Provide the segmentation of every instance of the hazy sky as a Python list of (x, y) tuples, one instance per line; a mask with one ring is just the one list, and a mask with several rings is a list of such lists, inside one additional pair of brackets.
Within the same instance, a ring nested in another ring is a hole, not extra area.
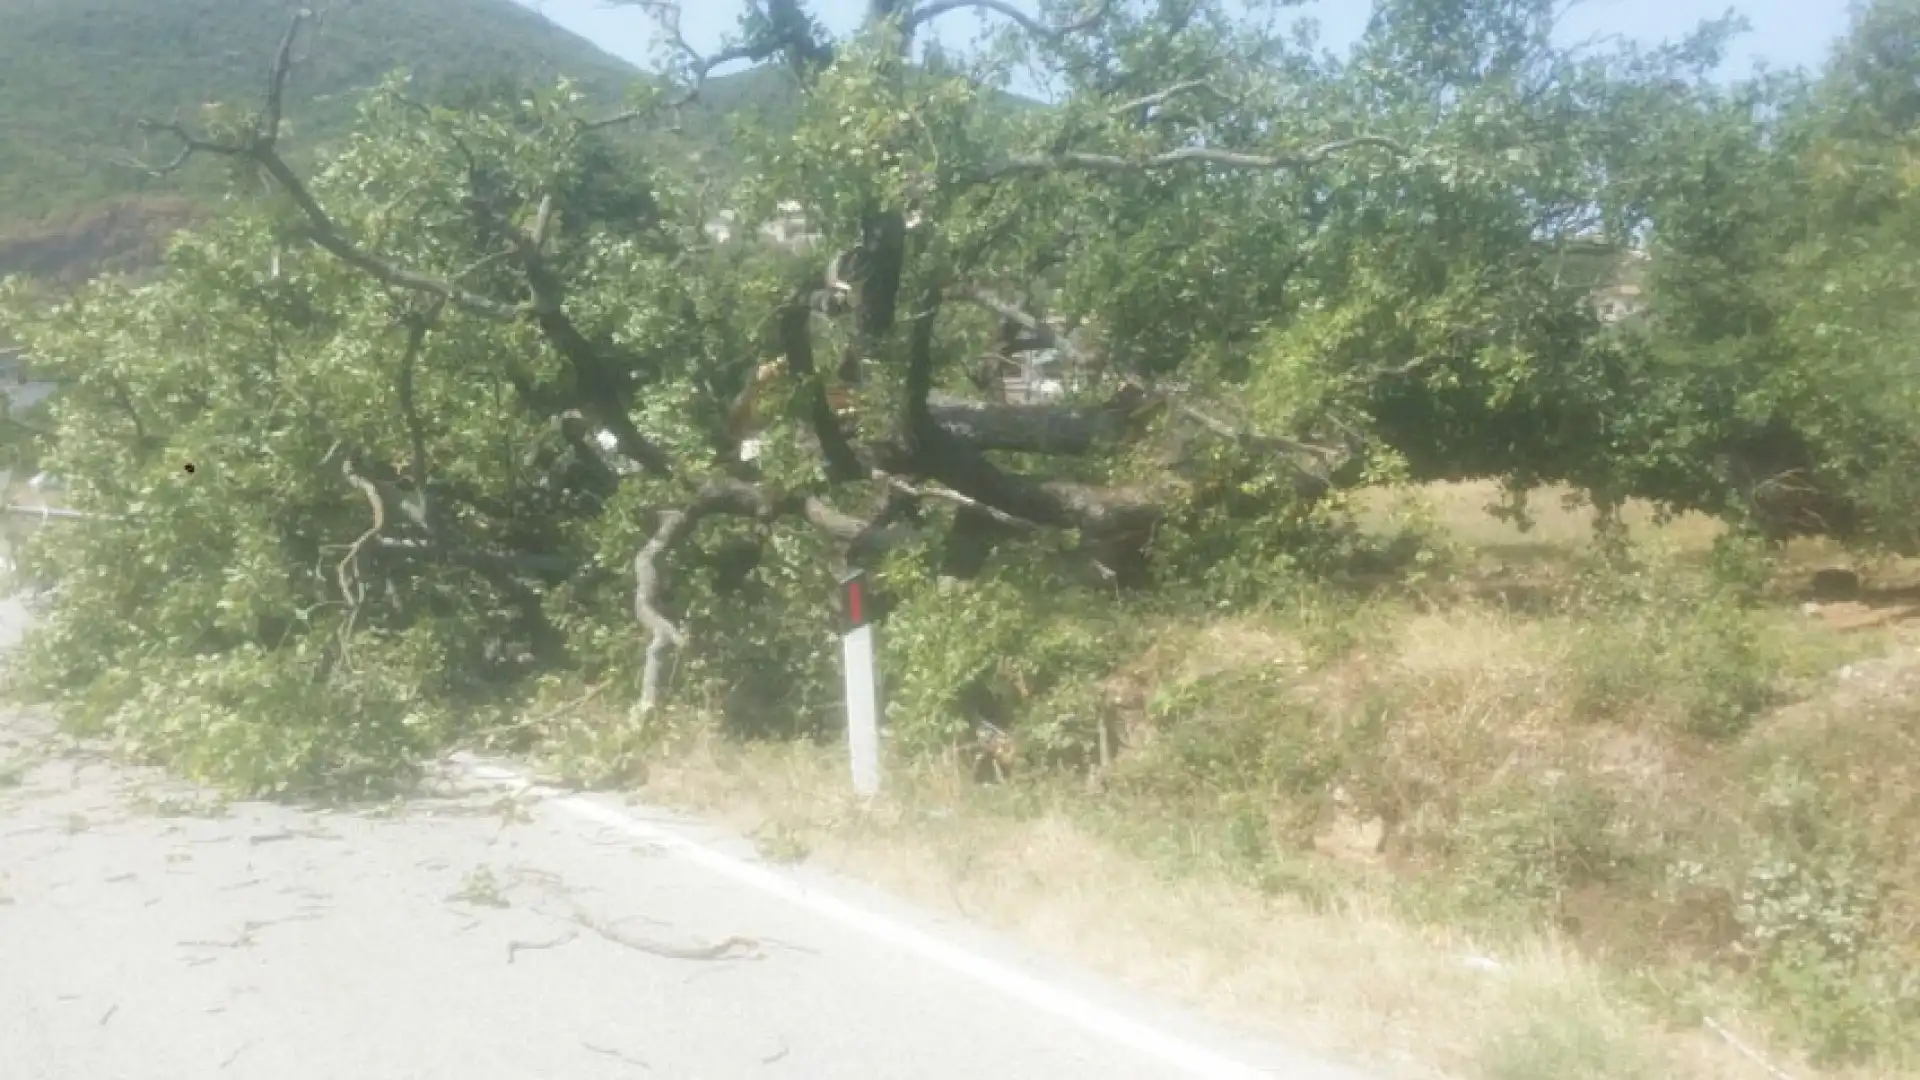
[[(1563, 31), (1569, 42), (1614, 32), (1650, 44), (1683, 35), (1704, 20), (1734, 10), (1748, 17), (1753, 29), (1735, 43), (1725, 75), (1745, 75), (1757, 60), (1774, 67), (1818, 66), (1847, 22), (1847, 0), (1583, 0), (1567, 18)], [(648, 62), (652, 23), (642, 12), (593, 0), (521, 0), (612, 53), (640, 63)], [(1322, 43), (1341, 52), (1363, 30), (1370, 0), (1316, 0), (1297, 10), (1320, 21)], [(685, 0), (683, 29), (696, 47), (709, 48), (736, 23), (740, 0)], [(816, 0), (810, 6), (830, 29), (842, 34), (855, 27), (868, 0)], [(979, 24), (964, 14), (943, 19), (941, 37), (954, 45), (965, 44)]]

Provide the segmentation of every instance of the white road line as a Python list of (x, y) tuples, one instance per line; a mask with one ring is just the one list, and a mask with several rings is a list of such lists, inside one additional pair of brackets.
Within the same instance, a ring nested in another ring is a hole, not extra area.
[(1161, 1032), (1074, 994), (977, 955), (886, 916), (809, 889), (786, 876), (720, 852), (601, 803), (536, 785), (520, 773), (496, 766), (475, 763), (466, 770), (474, 778), (548, 796), (548, 803), (577, 818), (618, 830), (674, 854), (702, 868), (809, 911), (847, 929), (882, 942), (986, 986), (1034, 1008), (1194, 1076), (1228, 1080), (1273, 1080), (1273, 1074), (1238, 1063), (1196, 1044)]

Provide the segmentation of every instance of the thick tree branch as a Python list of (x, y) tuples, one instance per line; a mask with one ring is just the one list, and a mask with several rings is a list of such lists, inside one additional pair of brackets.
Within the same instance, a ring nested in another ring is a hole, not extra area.
[(787, 516), (799, 516), (829, 536), (851, 546), (873, 541), (874, 530), (893, 510), (892, 500), (885, 500), (873, 519), (864, 520), (842, 513), (815, 496), (776, 497), (756, 485), (732, 479), (715, 479), (704, 486), (683, 508), (662, 511), (652, 536), (634, 559), (634, 615), (651, 635), (643, 666), (641, 692), (634, 712), (643, 716), (658, 707), (661, 671), (667, 651), (685, 645), (686, 633), (660, 610), (662, 585), (660, 559), (689, 538), (705, 519), (716, 516), (742, 517), (764, 522)]
[(689, 537), (702, 521), (717, 514), (766, 520), (774, 516), (775, 506), (761, 489), (739, 481), (717, 480), (706, 485), (685, 508), (662, 512), (651, 538), (634, 558), (634, 614), (652, 636), (646, 651), (637, 714), (645, 716), (657, 706), (661, 668), (667, 650), (685, 645), (685, 633), (659, 610), (661, 582), (658, 560)]
[(929, 284), (925, 301), (915, 316), (909, 334), (907, 371), (903, 383), (902, 418), (904, 422), (908, 456), (916, 460), (937, 452), (944, 439), (951, 439), (934, 423), (930, 406), (935, 377), (934, 337), (942, 289)]
[(860, 479), (868, 473), (841, 426), (817, 372), (812, 343), (810, 289), (802, 289), (778, 315), (778, 330), (781, 348), (791, 375), (800, 381), (806, 404), (809, 422), (820, 445), (830, 479), (836, 483)]
[(551, 194), (541, 195), (532, 227), (526, 231), (503, 221), (483, 200), (475, 200), (475, 212), (483, 227), (504, 232), (528, 283), (533, 300), (524, 308), (549, 344), (570, 362), (578, 384), (577, 407), (603, 429), (614, 435), (620, 452), (655, 476), (671, 476), (674, 470), (671, 458), (638, 430), (629, 416), (630, 393), (599, 347), (589, 340), (565, 311), (566, 286), (550, 266), (544, 252), (555, 209)]
[(409, 445), (409, 477), (417, 504), (419, 522), (431, 537), (439, 534), (435, 505), (429, 493), (427, 454), (424, 429), (418, 413), (415, 390), (415, 379), (417, 364), (430, 328), (439, 315), (440, 303), (436, 302), (428, 312), (410, 313), (406, 317), (407, 342), (401, 361), (397, 383), (397, 394)]
[(293, 65), (293, 52), (302, 24), (313, 15), (309, 11), (302, 9), (294, 14), (283, 36), (271, 67), (262, 116), (256, 132), (256, 139), (263, 140), (269, 148), (276, 143), (282, 122), (285, 84)]
[(1082, 456), (1122, 443), (1134, 430), (1134, 424), (1150, 401), (1144, 393), (1134, 389), (1126, 389), (1103, 405), (1038, 404), (1022, 405), (968, 400), (936, 393), (928, 400), (931, 419), (939, 427), (980, 449), (1065, 456)]
[(441, 298), (470, 313), (494, 319), (510, 320), (525, 317), (530, 311), (530, 305), (504, 303), (475, 293), (444, 279), (412, 271), (365, 251), (346, 236), (314, 198), (303, 182), (271, 145), (259, 149), (238, 151), (238, 155), (256, 161), (297, 206), (308, 221), (310, 240), (349, 265), (361, 270), (385, 284)]
[(904, 217), (899, 211), (869, 208), (862, 219), (862, 235), (853, 272), (858, 288), (854, 335), (843, 355), (838, 373), (841, 380), (851, 385), (858, 385), (863, 379), (862, 361), (872, 358), (895, 323), (901, 287), (907, 260), (906, 246), (907, 232)]

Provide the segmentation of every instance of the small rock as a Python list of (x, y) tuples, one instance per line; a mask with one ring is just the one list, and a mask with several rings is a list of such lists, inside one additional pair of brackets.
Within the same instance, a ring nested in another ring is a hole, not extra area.
[(1377, 815), (1363, 821), (1344, 813), (1337, 815), (1329, 825), (1312, 838), (1313, 849), (1321, 855), (1337, 859), (1356, 862), (1372, 862), (1378, 859), (1385, 849), (1388, 837), (1386, 822)]

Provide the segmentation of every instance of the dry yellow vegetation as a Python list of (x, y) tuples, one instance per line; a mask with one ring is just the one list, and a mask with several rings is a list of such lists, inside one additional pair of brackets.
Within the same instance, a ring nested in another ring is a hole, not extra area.
[[(1588, 513), (1541, 492), (1527, 532), (1489, 516), (1490, 487), (1458, 485), (1371, 495), (1364, 514), (1379, 531), (1423, 523), (1444, 555), (1413, 585), (1255, 617), (1169, 622), (1154, 648), (1113, 673), (1105, 688), (1123, 724), (1113, 765), (1094, 777), (1024, 774), (982, 786), (963, 761), (894, 765), (883, 798), (864, 808), (850, 800), (837, 747), (731, 741), (696, 723), (647, 744), (642, 796), (724, 817), (759, 836), (769, 857), (810, 858), (1091, 963), (1135, 985), (1188, 1000), (1393, 1077), (1564, 1078), (1920, 1076), (1920, 857), (1909, 840), (1920, 821), (1920, 623), (1910, 627), (1912, 567), (1890, 562), (1857, 567), (1866, 588), (1842, 602), (1807, 600), (1808, 577), (1837, 560), (1819, 545), (1800, 545), (1773, 562), (1753, 604), (1731, 606), (1706, 587), (1718, 529), (1711, 522), (1627, 514), (1634, 560), (1598, 561)], [(550, 721), (562, 759), (639, 762), (611, 746), (627, 730), (586, 703)]]

